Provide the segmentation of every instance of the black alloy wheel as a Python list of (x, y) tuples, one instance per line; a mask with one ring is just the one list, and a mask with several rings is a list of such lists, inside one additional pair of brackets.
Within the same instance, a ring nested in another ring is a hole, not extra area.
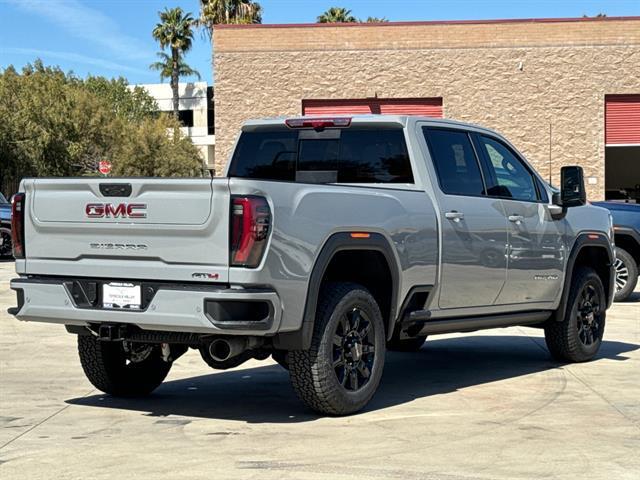
[(337, 324), (333, 338), (333, 367), (340, 384), (348, 391), (356, 391), (362, 388), (369, 382), (375, 358), (375, 337), (370, 319), (362, 309), (355, 307), (345, 313)]
[(598, 292), (593, 284), (587, 283), (581, 291), (577, 307), (577, 325), (579, 338), (583, 345), (590, 346), (594, 344), (599, 337), (601, 319), (602, 305), (603, 299), (599, 298)]

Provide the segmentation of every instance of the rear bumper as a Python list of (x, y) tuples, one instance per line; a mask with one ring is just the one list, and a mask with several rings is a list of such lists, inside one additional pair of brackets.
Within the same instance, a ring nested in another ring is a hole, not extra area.
[(11, 281), (10, 287), (17, 292), (18, 306), (8, 310), (19, 320), (81, 326), (93, 324), (114, 323), (134, 325), (144, 330), (187, 332), (206, 334), (220, 334), (269, 336), (278, 332), (282, 316), (281, 302), (275, 291), (264, 289), (248, 289), (189, 284), (165, 284), (157, 286), (155, 293), (144, 310), (135, 311), (112, 310), (77, 305), (69, 289), (69, 279), (43, 279), (19, 278)]

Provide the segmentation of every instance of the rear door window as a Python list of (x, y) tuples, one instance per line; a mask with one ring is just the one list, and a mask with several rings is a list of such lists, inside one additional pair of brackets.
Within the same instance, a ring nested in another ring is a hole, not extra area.
[(414, 183), (411, 166), (402, 128), (353, 128), (327, 131), (325, 135), (307, 130), (286, 130), (243, 132), (233, 157), (228, 176), (271, 180), (309, 182), (314, 183)]
[(485, 194), (481, 171), (468, 133), (464, 131), (423, 127), (423, 131), (425, 135), (436, 171), (440, 187), (443, 193), (453, 195), (480, 196)]

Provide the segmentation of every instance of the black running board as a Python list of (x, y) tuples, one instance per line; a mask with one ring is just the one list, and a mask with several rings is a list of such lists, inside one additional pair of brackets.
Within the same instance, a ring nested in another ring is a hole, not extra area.
[[(420, 330), (413, 336), (419, 336), (450, 333), (467, 332), (485, 329), (529, 325), (543, 322), (550, 318), (553, 312), (551, 311), (531, 311), (506, 314), (437, 320), (430, 320), (422, 323)], [(412, 329), (416, 330), (417, 325)]]

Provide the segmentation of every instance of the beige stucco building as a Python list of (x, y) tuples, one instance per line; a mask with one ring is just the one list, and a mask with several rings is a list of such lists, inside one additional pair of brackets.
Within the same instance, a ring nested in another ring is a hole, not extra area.
[(607, 192), (640, 184), (640, 17), (617, 18), (395, 23), (382, 24), (217, 26), (214, 35), (216, 90), (216, 173), (221, 174), (242, 121), (253, 117), (301, 115), (304, 103), (307, 112), (328, 112), (343, 105), (369, 108), (379, 114), (379, 104), (437, 103), (445, 117), (480, 124), (499, 131), (509, 138), (543, 175), (557, 184), (561, 165), (576, 164), (584, 166), (590, 198), (601, 199)]

